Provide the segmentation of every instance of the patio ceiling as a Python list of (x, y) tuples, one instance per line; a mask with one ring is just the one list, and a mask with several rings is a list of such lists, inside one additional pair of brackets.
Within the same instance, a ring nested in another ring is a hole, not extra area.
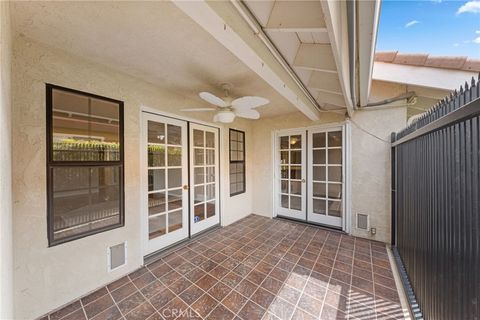
[(296, 108), (286, 99), (229, 51), (170, 2), (165, 1), (151, 2), (48, 2), (12, 2), (13, 29), (16, 34), (83, 58), (90, 61), (133, 76), (186, 97), (185, 104), (178, 108), (210, 106), (197, 97), (199, 91), (209, 91), (221, 95), (220, 83), (227, 82), (233, 84), (232, 96), (255, 95), (262, 96), (270, 100), (269, 104), (258, 109), (263, 118), (296, 112)]

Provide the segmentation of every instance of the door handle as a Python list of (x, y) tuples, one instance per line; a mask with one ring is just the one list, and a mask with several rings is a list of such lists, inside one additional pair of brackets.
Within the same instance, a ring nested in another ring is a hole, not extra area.
[(183, 188), (183, 190), (189, 190), (189, 185), (184, 185)]
[(301, 182), (304, 183), (307, 181), (304, 179), (302, 179)]

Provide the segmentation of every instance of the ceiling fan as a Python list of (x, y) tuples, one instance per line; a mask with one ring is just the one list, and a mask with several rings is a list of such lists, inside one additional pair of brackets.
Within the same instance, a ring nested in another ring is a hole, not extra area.
[(192, 111), (199, 112), (214, 111), (218, 112), (214, 115), (213, 122), (232, 123), (236, 116), (249, 119), (259, 119), (260, 115), (258, 111), (253, 109), (269, 103), (269, 100), (261, 97), (253, 96), (246, 96), (234, 99), (228, 94), (232, 85), (226, 84), (222, 84), (222, 87), (225, 93), (225, 97), (222, 99), (209, 92), (200, 92), (199, 95), (202, 99), (217, 107), (205, 108), (194, 108), (182, 109), (182, 111)]

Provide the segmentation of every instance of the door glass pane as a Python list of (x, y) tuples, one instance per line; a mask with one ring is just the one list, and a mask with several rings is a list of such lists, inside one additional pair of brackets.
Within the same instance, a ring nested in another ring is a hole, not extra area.
[(205, 204), (203, 203), (194, 206), (194, 223), (200, 222), (201, 221), (205, 219)]
[(302, 178), (301, 166), (291, 166), (290, 169), (290, 179), (296, 179), (301, 180)]
[(204, 165), (204, 149), (200, 149), (196, 148), (194, 150), (194, 165)]
[(215, 137), (214, 133), (210, 132), (206, 132), (206, 147), (213, 148), (215, 147)]
[(165, 170), (163, 169), (151, 169), (149, 170), (148, 171), (148, 191), (162, 190), (165, 189)]
[(182, 208), (182, 189), (178, 189), (176, 190), (169, 190), (168, 193), (168, 210), (170, 211)]
[(201, 147), (205, 146), (204, 145), (204, 132), (196, 129), (194, 129), (193, 132), (193, 140), (194, 146)]
[(328, 152), (328, 163), (331, 164), (342, 164), (342, 153), (341, 149), (329, 149)]
[(194, 185), (203, 184), (205, 180), (204, 178), (205, 178), (204, 172), (205, 168), (204, 167), (200, 167), (198, 168), (194, 168)]
[(177, 188), (182, 186), (182, 169), (180, 168), (176, 168), (178, 169), (168, 169), (168, 188)]
[(328, 215), (331, 216), (341, 217), (342, 207), (342, 202), (340, 201), (328, 201)]
[(297, 210), (301, 210), (301, 197), (294, 196), (290, 196), (290, 209)]
[(165, 144), (166, 140), (165, 139), (165, 124), (160, 122), (148, 121), (148, 143), (159, 144)]
[(342, 145), (342, 133), (341, 131), (338, 131), (334, 132), (329, 132), (328, 135), (328, 147), (341, 147)]
[(288, 166), (281, 166), (281, 178), (284, 179), (288, 179), (289, 177), (288, 170)]
[(283, 149), (289, 149), (289, 137), (287, 136), (283, 136), (285, 137), (280, 137), (280, 148)]
[(160, 192), (156, 193), (153, 193), (148, 195), (148, 207), (149, 215), (152, 215), (165, 212), (166, 211), (165, 194), (164, 192)]
[[(215, 163), (215, 150), (211, 150), (207, 149), (206, 152), (206, 164), (209, 165), (214, 165)], [(241, 160), (240, 158), (239, 160)]]
[(182, 162), (182, 151), (181, 147), (169, 147), (167, 148), (168, 154), (168, 166), (180, 166), (182, 165), (181, 160)]
[(302, 190), (301, 189), (302, 183), (299, 181), (291, 181), (290, 184), (290, 193), (293, 194), (300, 195), (302, 194)]
[(206, 198), (207, 202), (209, 200), (215, 199), (215, 184), (208, 184), (210, 185), (206, 185)]
[(288, 180), (281, 180), (281, 193), (288, 193)]
[(165, 166), (165, 147), (164, 145), (160, 145), (152, 144), (149, 143), (148, 148), (148, 166), (151, 167), (161, 167)]
[(324, 132), (320, 133), (317, 133), (313, 134), (313, 148), (323, 148), (325, 147), (325, 143), (326, 139), (325, 134)]
[(341, 199), (342, 197), (342, 185), (340, 184), (334, 184), (330, 183), (329, 185), (328, 183), (328, 197), (332, 199)]
[(342, 168), (340, 167), (335, 167), (329, 166), (328, 171), (328, 180), (334, 182), (341, 182), (342, 180)]
[(211, 201), (206, 203), (207, 217), (208, 218), (214, 216), (215, 216), (215, 201)]
[(194, 187), (194, 203), (198, 203), (206, 201), (205, 200), (205, 186), (203, 185), (199, 186)]
[(152, 239), (162, 235), (166, 234), (166, 215), (159, 215), (161, 216), (151, 217), (149, 219), (149, 239)]
[(324, 183), (315, 183), (314, 181), (313, 186), (313, 196), (317, 197), (321, 197), (326, 198), (326, 184)]
[(289, 208), (289, 196), (287, 195), (281, 195), (281, 206), (284, 208)]
[(325, 181), (326, 179), (326, 167), (324, 166), (314, 166), (313, 169), (313, 180), (316, 181)]
[(168, 124), (167, 129), (167, 143), (171, 145), (181, 145), (182, 140), (181, 133), (181, 127), (179, 126)]
[(302, 144), (301, 135), (294, 135), (290, 137), (290, 149), (300, 149), (302, 148)]
[(281, 151), (280, 154), (280, 163), (283, 164), (289, 164), (289, 152), (287, 151)]
[(206, 182), (215, 182), (215, 167), (206, 167)]
[(325, 215), (326, 213), (326, 200), (314, 199), (313, 200), (313, 212), (318, 214), (322, 214)]
[(326, 150), (313, 150), (313, 164), (325, 164), (326, 158)]
[(169, 233), (182, 228), (182, 210), (177, 210), (179, 211), (170, 212), (168, 215), (168, 219), (169, 225), (168, 229)]
[(301, 152), (300, 150), (298, 151), (291, 151), (290, 155), (291, 155), (290, 163), (293, 164), (301, 164), (302, 162)]

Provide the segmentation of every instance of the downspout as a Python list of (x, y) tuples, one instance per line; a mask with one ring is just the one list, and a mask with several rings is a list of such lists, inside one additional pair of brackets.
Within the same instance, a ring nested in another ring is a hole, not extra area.
[(350, 92), (351, 98), (354, 110), (358, 109), (357, 104), (357, 90), (358, 84), (356, 80), (357, 70), (357, 35), (356, 20), (357, 10), (356, 1), (352, 0), (349, 0), (346, 2), (347, 12), (348, 37), (349, 43), (349, 58)]

